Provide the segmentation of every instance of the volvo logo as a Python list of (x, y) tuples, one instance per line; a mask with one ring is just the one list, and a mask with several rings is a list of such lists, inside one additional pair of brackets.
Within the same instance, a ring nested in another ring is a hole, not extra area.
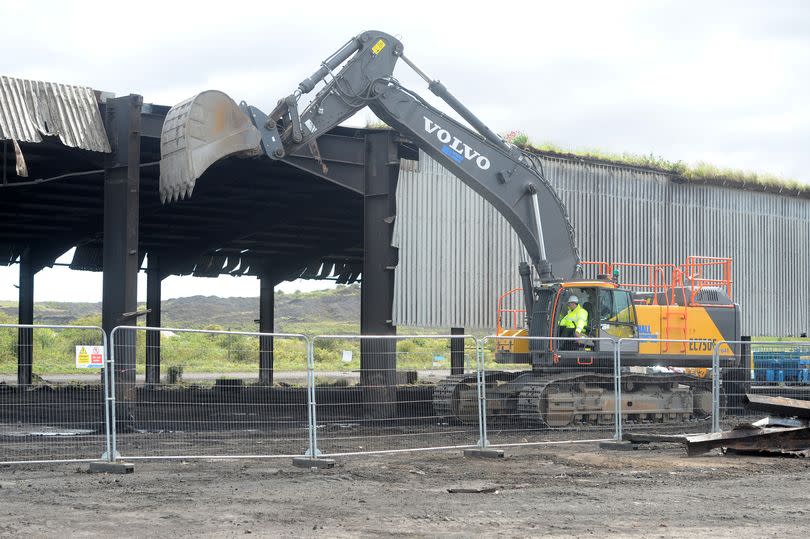
[(473, 161), (482, 170), (486, 170), (490, 168), (490, 160), (472, 148), (428, 118), (424, 116), (425, 124), (425, 131), (430, 134), (435, 134), (440, 143), (444, 144), (440, 151), (458, 164), (461, 164), (464, 160)]

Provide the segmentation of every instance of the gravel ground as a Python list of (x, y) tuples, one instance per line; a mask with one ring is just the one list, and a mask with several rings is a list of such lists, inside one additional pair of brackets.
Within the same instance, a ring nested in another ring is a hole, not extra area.
[[(688, 459), (680, 447), (668, 445), (630, 452), (603, 451), (593, 443), (507, 448), (507, 458), (498, 461), (463, 458), (458, 451), (389, 454), (339, 458), (333, 470), (312, 471), (294, 468), (288, 459), (136, 461), (133, 475), (90, 474), (86, 463), (0, 467), (0, 534), (10, 536), (116, 535), (121, 536), (241, 536), (247, 534), (266, 536), (455, 536), (488, 535), (514, 537), (536, 536), (733, 537), (805, 537), (810, 518), (810, 460), (800, 459), (727, 456), (716, 454)], [(449, 488), (488, 488), (497, 489), (487, 493), (448, 493)]]

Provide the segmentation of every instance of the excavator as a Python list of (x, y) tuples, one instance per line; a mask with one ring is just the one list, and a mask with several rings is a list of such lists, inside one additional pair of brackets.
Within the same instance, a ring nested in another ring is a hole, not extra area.
[[(530, 258), (517, 266), (523, 288), (510, 291), (522, 299), (523, 309), (510, 309), (516, 323), (500, 329), (495, 345), (496, 363), (528, 365), (520, 370), (487, 370), (488, 417), (517, 418), (553, 427), (613, 422), (614, 409), (613, 376), (615, 348), (621, 346), (621, 368), (666, 367), (663, 372), (648, 372), (643, 369), (623, 374), (621, 412), (631, 421), (678, 422), (708, 416), (711, 403), (710, 382), (697, 371), (711, 366), (714, 343), (740, 340), (740, 308), (731, 299), (731, 260), (690, 257), (684, 265), (581, 262), (565, 207), (544, 174), (541, 161), (495, 134), (437, 80), (430, 78), (405, 55), (402, 41), (382, 31), (365, 31), (346, 42), (268, 114), (217, 91), (205, 91), (171, 108), (162, 130), (160, 192), (164, 202), (191, 196), (196, 180), (216, 161), (232, 155), (280, 160), (305, 147), (318, 159), (318, 138), (365, 107), (454, 174), (497, 209), (515, 231)], [(437, 414), (461, 422), (476, 420), (475, 375), (452, 375), (437, 384), (432, 401)], [(427, 83), (429, 90), (447, 104), (467, 125), (434, 107), (416, 93), (402, 86), (392, 73), (400, 59)], [(558, 338), (568, 299), (575, 295), (588, 314), (588, 323), (575, 340)], [(620, 271), (649, 275), (644, 282), (620, 284)], [(734, 361), (739, 352), (734, 345), (723, 345), (720, 350), (723, 361)], [(313, 99), (300, 111), (299, 100), (322, 84)], [(586, 270), (597, 274), (586, 278)]]

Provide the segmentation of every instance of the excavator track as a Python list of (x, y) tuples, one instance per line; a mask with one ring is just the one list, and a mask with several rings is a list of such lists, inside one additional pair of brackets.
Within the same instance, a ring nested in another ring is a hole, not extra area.
[[(477, 378), (476, 372), (449, 376), (441, 380), (434, 389), (433, 398), (434, 413), (439, 417), (448, 418), (453, 421), (459, 421), (463, 423), (473, 423), (478, 421), (478, 407)], [(485, 374), (485, 382), (488, 386), (494, 384), (511, 381), (521, 374), (502, 371), (497, 371)]]
[[(550, 428), (563, 428), (575, 425), (610, 425), (614, 419), (614, 379), (612, 374), (589, 373), (560, 375), (545, 375), (522, 372), (495, 371), (486, 374), (488, 418), (494, 422), (503, 420), (529, 422)], [(627, 374), (622, 375), (622, 414), (626, 422), (680, 424), (704, 419), (711, 414), (711, 380), (680, 374)], [(436, 415), (454, 422), (473, 423), (478, 421), (476, 377), (475, 373), (449, 376), (438, 383), (434, 391), (433, 402)]]
[[(593, 374), (574, 375), (529, 381), (521, 386), (517, 396), (517, 414), (521, 419), (554, 428), (585, 424), (594, 425), (604, 425), (612, 422), (614, 413), (613, 374)], [(622, 414), (626, 421), (681, 424), (696, 419), (703, 419), (710, 413), (711, 397), (711, 381), (686, 375), (659, 375), (627, 374), (622, 377)]]

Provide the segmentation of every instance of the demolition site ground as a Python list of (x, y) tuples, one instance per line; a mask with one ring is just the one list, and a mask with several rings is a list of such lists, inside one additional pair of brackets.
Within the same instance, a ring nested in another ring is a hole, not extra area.
[(98, 534), (125, 536), (241, 536), (247, 534), (267, 536), (394, 536), (417, 535), (583, 536), (716, 537), (804, 537), (810, 520), (810, 459), (725, 456), (718, 452), (688, 459), (680, 445), (660, 444), (633, 451), (603, 451), (594, 443), (507, 448), (504, 460), (464, 459), (458, 451), (381, 454), (338, 458), (334, 469), (316, 471), (294, 468), (288, 459), (136, 461), (134, 475), (89, 474), (87, 464), (12, 465), (0, 467), (0, 536), (52, 536)]

